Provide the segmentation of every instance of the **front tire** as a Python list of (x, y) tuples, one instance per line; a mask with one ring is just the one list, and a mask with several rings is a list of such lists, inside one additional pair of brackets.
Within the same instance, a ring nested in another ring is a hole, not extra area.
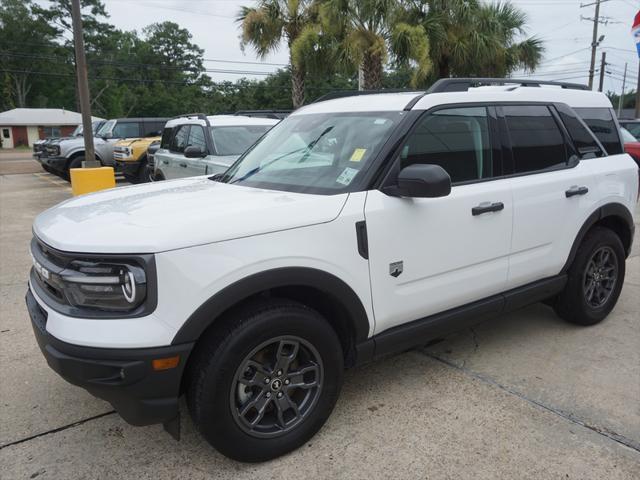
[(624, 250), (621, 240), (612, 230), (601, 227), (596, 227), (589, 231), (579, 248), (575, 258), (569, 270), (567, 283), (563, 291), (557, 298), (554, 309), (559, 316), (569, 322), (585, 326), (597, 324), (605, 318), (614, 307), (619, 297), (623, 285), (625, 273), (625, 257)]
[(343, 355), (340, 342), (330, 325), (319, 313), (301, 304), (286, 300), (272, 300), (243, 308), (226, 317), (202, 339), (190, 363), (187, 380), (187, 401), (192, 418), (198, 429), (211, 445), (226, 456), (239, 461), (252, 462), (264, 461), (275, 458), (303, 445), (322, 427), (332, 411), (340, 391), (343, 375)]
[(63, 173), (61, 177), (70, 182), (70, 170), (76, 168), (82, 168), (82, 163), (85, 159), (84, 155), (80, 155), (75, 157), (68, 163), (68, 166), (67, 168)]

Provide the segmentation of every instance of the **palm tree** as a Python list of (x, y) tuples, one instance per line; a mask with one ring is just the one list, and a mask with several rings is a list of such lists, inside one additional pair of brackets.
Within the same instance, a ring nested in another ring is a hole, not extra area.
[(476, 76), (503, 77), (520, 68), (532, 70), (538, 66), (544, 50), (541, 40), (531, 37), (517, 42), (518, 37), (525, 34), (526, 15), (509, 2), (489, 4), (484, 4), (476, 0), (423, 0), (413, 10), (413, 16), (420, 18), (430, 41), (430, 55), (438, 79), (453, 76)]
[(317, 9), (313, 0), (259, 0), (256, 7), (242, 7), (237, 17), (242, 29), (241, 46), (251, 45), (261, 58), (278, 49), (282, 41), (285, 41), (290, 53), (290, 63), (292, 90), (292, 101), (294, 109), (300, 107), (304, 101), (305, 76), (306, 72), (302, 60), (295, 61), (292, 54), (295, 48), (295, 44), (306, 27), (315, 24)]
[(412, 25), (406, 21), (406, 11), (402, 9), (400, 0), (321, 0), (321, 24), (326, 34), (339, 39), (339, 57), (343, 64), (352, 69), (361, 69), (363, 76), (365, 90), (381, 88), (383, 69), (389, 58), (389, 52), (397, 64), (411, 63), (414, 67), (413, 84), (425, 77), (430, 70), (429, 47), (427, 35), (422, 25)]

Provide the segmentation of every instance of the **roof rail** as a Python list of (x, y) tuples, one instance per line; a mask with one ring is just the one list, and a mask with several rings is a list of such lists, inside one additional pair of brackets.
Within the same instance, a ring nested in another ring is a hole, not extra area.
[(265, 109), (259, 110), (238, 110), (232, 115), (241, 116), (255, 117), (275, 119), (281, 120), (290, 114), (292, 110)]
[(368, 90), (357, 90), (339, 90), (330, 92), (319, 97), (312, 101), (311, 103), (316, 103), (328, 100), (347, 97), (356, 96), (375, 94), (390, 93), (415, 93), (417, 94), (422, 92), (412, 89), (390, 89)]
[(589, 90), (589, 86), (581, 84), (564, 82), (529, 79), (501, 78), (445, 78), (437, 80), (427, 91), (427, 93), (458, 92), (466, 91), (470, 88), (479, 86), (502, 85), (514, 85), (524, 87), (538, 87), (545, 85), (557, 86), (566, 89), (585, 90)]

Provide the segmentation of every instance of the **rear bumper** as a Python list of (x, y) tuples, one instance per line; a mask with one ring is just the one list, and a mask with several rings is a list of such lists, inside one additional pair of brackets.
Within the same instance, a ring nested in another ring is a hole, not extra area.
[[(155, 348), (123, 349), (97, 348), (74, 345), (62, 342), (46, 331), (47, 314), (29, 289), (26, 295), (26, 302), (36, 340), (47, 362), (52, 369), (68, 382), (83, 388), (95, 396), (109, 402), (125, 421), (133, 425), (146, 425), (169, 422), (178, 416), (178, 401), (182, 377), (188, 357), (193, 347), (193, 343)], [(167, 370), (155, 371), (152, 366), (152, 360), (171, 357), (180, 355), (178, 366)]]

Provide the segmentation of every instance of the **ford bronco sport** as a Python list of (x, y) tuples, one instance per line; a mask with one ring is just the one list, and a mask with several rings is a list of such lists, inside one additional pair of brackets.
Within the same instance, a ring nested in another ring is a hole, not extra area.
[(65, 379), (110, 402), (123, 418), (134, 425), (161, 423), (175, 436), (179, 436), (179, 397), (185, 393), (192, 420), (205, 438), (224, 455), (243, 461), (262, 461), (282, 455), (309, 440), (326, 423), (340, 392), (344, 368), (417, 346), (495, 315), (543, 300), (564, 320), (583, 326), (601, 322), (614, 307), (621, 290), (634, 233), (632, 214), (638, 200), (638, 166), (623, 152), (619, 137), (600, 142), (576, 112), (583, 108), (611, 113), (608, 97), (571, 84), (497, 79), (451, 79), (438, 81), (429, 91), (364, 95), (320, 101), (301, 108), (272, 129), (222, 175), (206, 176), (115, 189), (71, 199), (37, 216), (31, 248), (34, 261), (26, 301), (37, 341), (50, 366)]

